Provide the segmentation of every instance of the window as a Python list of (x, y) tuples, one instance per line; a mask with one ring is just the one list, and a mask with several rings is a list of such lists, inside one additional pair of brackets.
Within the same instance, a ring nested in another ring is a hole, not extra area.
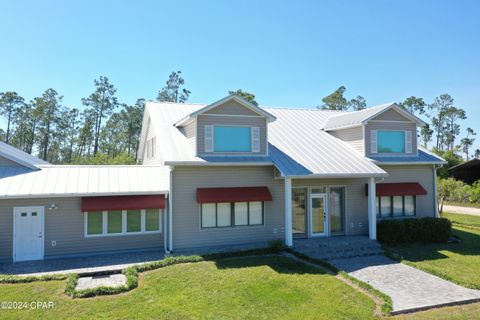
[(377, 147), (378, 153), (405, 153), (405, 131), (383, 131), (379, 130), (377, 133)]
[(139, 210), (128, 210), (127, 213), (127, 232), (141, 232), (141, 211)]
[(201, 228), (208, 228), (231, 227), (241, 226), (264, 225), (264, 203), (261, 201), (254, 201), (252, 202), (220, 203), (205, 203), (201, 204)]
[(87, 227), (87, 233), (90, 235), (102, 234), (103, 232), (103, 213), (101, 212), (91, 212), (88, 214)]
[(407, 196), (385, 196), (377, 197), (377, 207), (376, 205), (377, 213), (377, 217), (382, 218), (400, 217), (407, 216), (415, 216), (416, 212), (416, 196), (409, 195)]
[(143, 209), (141, 210), (120, 210), (89, 212), (85, 212), (85, 236), (113, 236), (133, 234), (154, 233), (160, 233), (162, 225), (161, 220), (162, 214), (162, 209)]
[(158, 209), (148, 209), (146, 210), (145, 211), (145, 231), (149, 232), (150, 231), (159, 231), (160, 229), (160, 217)]
[(252, 152), (251, 132), (251, 127), (231, 126), (214, 126), (214, 152)]
[(107, 213), (108, 218), (107, 222), (108, 226), (107, 229), (109, 234), (122, 233), (122, 211), (111, 211)]
[(147, 158), (151, 158), (155, 157), (156, 147), (156, 139), (157, 138), (153, 137), (149, 139), (148, 139), (146, 143), (146, 148)]
[(329, 200), (330, 229), (331, 233), (341, 233), (344, 231), (344, 227), (345, 201), (345, 187), (330, 187)]

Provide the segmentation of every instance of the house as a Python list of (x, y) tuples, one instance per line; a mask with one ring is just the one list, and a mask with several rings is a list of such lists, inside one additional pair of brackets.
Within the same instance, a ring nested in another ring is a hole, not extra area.
[(376, 239), (376, 222), (381, 219), (436, 216), (436, 169), (446, 162), (417, 145), (417, 128), (424, 122), (392, 103), (356, 112), (342, 112), (307, 109), (261, 108), (235, 96), (229, 96), (209, 105), (147, 102), (144, 114), (138, 160), (143, 165), (127, 166), (53, 166), (4, 144), (0, 145), (0, 259), (16, 261), (150, 249), (170, 252), (197, 248), (265, 242), (282, 238), (290, 247), (295, 237), (324, 237), (348, 235), (367, 235), (372, 239)]
[(475, 158), (461, 164), (448, 168), (454, 178), (462, 181), (468, 184), (473, 184), (475, 181), (480, 180), (480, 159)]

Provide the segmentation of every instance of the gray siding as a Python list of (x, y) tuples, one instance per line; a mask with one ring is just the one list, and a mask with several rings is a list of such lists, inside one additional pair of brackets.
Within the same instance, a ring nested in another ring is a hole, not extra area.
[[(81, 198), (54, 198), (50, 199), (1, 200), (0, 201), (0, 260), (11, 260), (13, 249), (13, 208), (21, 206), (45, 206), (45, 258), (66, 255), (81, 255), (94, 253), (156, 248), (163, 249), (164, 236), (163, 233), (158, 234), (117, 236), (107, 237), (85, 238), (84, 233), (84, 214), (80, 212)], [(58, 210), (51, 211), (46, 208), (54, 202), (58, 207)], [(55, 248), (50, 244), (54, 240), (57, 242)]]
[(367, 179), (296, 179), (292, 181), (292, 187), (302, 187), (325, 186), (346, 186), (345, 203), (345, 233), (348, 235), (363, 235), (368, 234), (368, 198), (365, 192), (365, 186), (368, 182)]
[(194, 120), (192, 121), (186, 125), (178, 129), (187, 137), (190, 147), (196, 152), (196, 120)]
[(163, 164), (163, 158), (161, 153), (160, 142), (161, 138), (160, 137), (156, 137), (155, 155), (154, 157), (147, 157), (147, 141), (153, 137), (157, 136), (156, 135), (150, 120), (148, 122), (148, 126), (145, 143), (143, 158), (143, 162), (141, 162), (145, 165), (159, 165)]
[[(412, 123), (400, 122), (369, 122), (365, 127), (365, 143), (366, 155), (371, 156), (370, 136), (371, 138), (370, 131), (373, 130), (395, 130), (412, 131), (412, 153), (410, 154), (405, 153), (404, 155), (412, 155), (417, 153), (417, 134), (416, 123), (410, 122)], [(401, 157), (402, 154), (390, 155), (393, 157)], [(374, 155), (379, 155), (378, 153)]]
[(257, 113), (253, 111), (239, 103), (235, 101), (229, 101), (208, 111), (203, 114), (210, 114), (231, 115), (236, 115), (257, 116), (262, 116)]
[(364, 147), (363, 130), (363, 126), (359, 126), (359, 127), (350, 128), (346, 129), (331, 131), (327, 132), (329, 133), (335, 137), (340, 139), (346, 142), (350, 145), (356, 150), (362, 154), (364, 154)]
[[(265, 167), (176, 167), (173, 173), (173, 249), (191, 248), (208, 246), (229, 245), (265, 241), (284, 238), (284, 199), (283, 192), (284, 184), (283, 180), (273, 180), (273, 167), (267, 166)], [(247, 186), (268, 186), (274, 201), (265, 202), (264, 226), (229, 227), (223, 228), (201, 229), (200, 220), (200, 206), (196, 200), (196, 188), (217, 187), (244, 187)]]
[(379, 120), (398, 121), (411, 121), (411, 119), (409, 119), (403, 116), (403, 115), (392, 109), (390, 109), (382, 113), (373, 119), (374, 120)]
[(229, 116), (215, 116), (203, 114), (198, 116), (197, 121), (197, 155), (225, 155), (225, 153), (220, 153), (215, 152), (209, 153), (205, 153), (204, 130), (205, 125), (232, 125), (255, 126), (260, 128), (260, 152), (256, 153), (226, 153), (228, 155), (266, 155), (267, 127), (267, 123), (266, 118), (262, 117)]
[(382, 169), (388, 172), (389, 176), (382, 182), (386, 183), (401, 182), (417, 182), (421, 184), (423, 188), (427, 191), (427, 195), (421, 196), (417, 196), (417, 217), (433, 217), (435, 212), (434, 195), (434, 182), (433, 169), (432, 165), (420, 165), (416, 166), (412, 165), (407, 165), (405, 166), (383, 166)]
[(9, 167), (16, 166), (22, 166), (22, 165), (7, 158), (0, 156), (0, 167), (5, 166)]

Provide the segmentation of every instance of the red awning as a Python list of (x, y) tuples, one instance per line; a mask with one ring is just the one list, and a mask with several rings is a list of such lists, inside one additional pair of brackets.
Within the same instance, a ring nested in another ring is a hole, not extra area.
[(232, 188), (197, 188), (197, 203), (210, 203), (233, 202), (258, 201), (272, 201), (272, 196), (267, 187), (236, 187)]
[[(427, 195), (427, 191), (418, 183), (376, 183), (376, 196), (392, 196), (413, 195)], [(366, 195), (368, 195), (368, 183), (366, 186)]]
[(135, 196), (109, 196), (87, 197), (82, 197), (81, 210), (82, 212), (111, 210), (128, 210), (165, 208), (165, 195), (137, 195)]

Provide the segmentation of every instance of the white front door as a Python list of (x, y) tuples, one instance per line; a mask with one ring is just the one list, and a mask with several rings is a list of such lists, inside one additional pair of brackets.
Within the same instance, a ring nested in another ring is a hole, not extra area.
[(326, 205), (327, 198), (325, 194), (312, 194), (310, 198), (310, 216), (311, 236), (326, 236), (328, 233), (328, 220), (327, 203)]
[(39, 260), (43, 259), (44, 253), (44, 207), (14, 207), (14, 229), (13, 252), (13, 260), (18, 261)]

